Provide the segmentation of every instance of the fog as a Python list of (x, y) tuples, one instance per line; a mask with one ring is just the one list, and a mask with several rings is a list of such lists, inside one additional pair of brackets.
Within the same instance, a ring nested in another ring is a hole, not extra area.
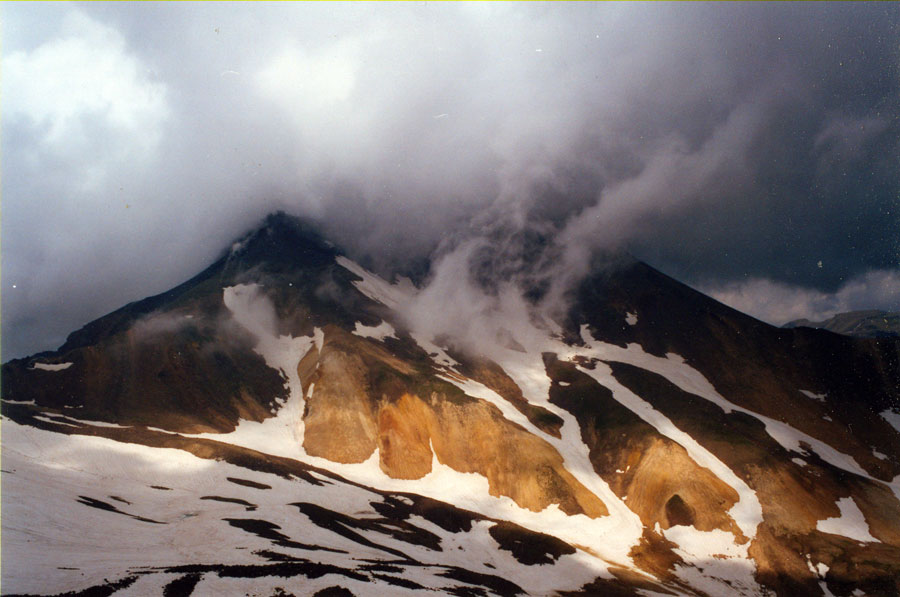
[(486, 286), (547, 279), (560, 289), (587, 273), (597, 251), (625, 251), (772, 324), (854, 308), (900, 309), (900, 104), (897, 4), (376, 4), (3, 3), (2, 10), (2, 357), (6, 359), (57, 347), (71, 330), (126, 303), (167, 289), (201, 270), (238, 236), (277, 208), (313, 220), (354, 259), (386, 276), (397, 272), (424, 275), (431, 262), (457, 269), (430, 273), (433, 285), (459, 283), (477, 303)]

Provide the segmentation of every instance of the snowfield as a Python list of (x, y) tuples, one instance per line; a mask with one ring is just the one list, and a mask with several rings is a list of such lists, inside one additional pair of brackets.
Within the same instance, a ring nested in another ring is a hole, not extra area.
[[(494, 522), (474, 520), (468, 530), (451, 531), (415, 514), (409, 517), (407, 533), (420, 535), (425, 544), (396, 533), (393, 522), (379, 528), (380, 513), (373, 506), (409, 505), (414, 502), (402, 496), (390, 496), (317, 474), (312, 476), (316, 483), (254, 471), (218, 460), (202, 459), (179, 449), (158, 448), (81, 435), (64, 435), (3, 420), (3, 593), (56, 594), (120, 581), (122, 572), (134, 581), (115, 595), (161, 594), (163, 587), (193, 574), (197, 575), (196, 595), (231, 594), (271, 595), (276, 588), (302, 587), (304, 593), (340, 584), (360, 595), (412, 595), (426, 588), (440, 593), (459, 585), (457, 569), (513, 581), (531, 594), (545, 594), (562, 586), (574, 589), (596, 577), (594, 558), (581, 551), (559, 557), (554, 564), (522, 565), (489, 534)], [(459, 481), (459, 474), (438, 465), (430, 482), (447, 487)], [(277, 563), (293, 559), (296, 570), (310, 569), (291, 580)], [(323, 516), (349, 521), (333, 527), (310, 521)], [(41, 562), (39, 575), (35, 573), (34, 562)]]

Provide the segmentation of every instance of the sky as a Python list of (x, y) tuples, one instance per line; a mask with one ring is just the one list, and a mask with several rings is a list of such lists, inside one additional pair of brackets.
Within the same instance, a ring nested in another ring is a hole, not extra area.
[(536, 268), (567, 284), (585, 274), (597, 252), (623, 251), (747, 313), (774, 324), (865, 308), (900, 310), (900, 4), (704, 3), (372, 3), (3, 3), (0, 7), (0, 236), (3, 360), (59, 347), (69, 332), (127, 303), (168, 289), (205, 268), (237, 237), (276, 209), (312, 219), (352, 257), (380, 273), (418, 271), (430, 262), (460, 264), (459, 256), (478, 255), (475, 277), (514, 277)]

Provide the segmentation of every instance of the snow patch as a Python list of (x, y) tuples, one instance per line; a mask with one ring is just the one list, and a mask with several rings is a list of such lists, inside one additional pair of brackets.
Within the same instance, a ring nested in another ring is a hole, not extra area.
[(811, 561), (810, 554), (805, 554), (806, 556), (806, 562), (808, 570), (813, 574), (818, 574), (816, 569), (812, 563)]
[(884, 482), (873, 478), (858, 464), (854, 458), (835, 449), (823, 442), (793, 428), (786, 424), (746, 410), (735, 408), (738, 410), (756, 417), (765, 423), (767, 432), (770, 436), (787, 450), (806, 455), (810, 453), (804, 446), (808, 446), (810, 450), (818, 455), (823, 460), (836, 467), (882, 484)]
[(636, 314), (632, 312), (627, 312), (626, 315), (626, 319), (625, 317), (626, 323), (630, 326), (634, 326), (638, 322), (638, 318)]
[[(830, 592), (824, 579), (830, 568), (825, 564), (820, 562), (815, 565), (813, 565), (809, 554), (806, 554), (806, 560), (807, 566), (811, 573), (815, 575), (820, 579), (818, 583), (825, 597), (836, 597)], [(857, 590), (853, 591), (852, 595), (857, 595)]]
[(77, 428), (78, 426), (74, 424), (42, 415), (34, 415), (34, 419), (54, 424), (68, 426)]
[(172, 435), (178, 435), (178, 433), (171, 431), (155, 427), (146, 426), (145, 429), (156, 432), (169, 434)]
[(365, 269), (346, 257), (338, 256), (335, 261), (341, 266), (362, 279), (363, 280), (353, 282), (354, 286), (364, 295), (374, 301), (396, 310), (408, 304), (418, 291), (408, 278), (399, 278), (397, 283), (391, 284), (375, 274)]
[[(385, 554), (310, 523), (289, 504), (300, 494), (316, 493), (310, 500), (353, 517), (378, 516), (370, 504), (383, 498), (367, 489), (336, 481), (316, 488), (301, 481), (253, 471), (221, 461), (203, 459), (177, 449), (151, 447), (88, 436), (58, 434), (4, 420), (3, 460), (16, 473), (3, 476), (4, 506), (3, 528), (4, 550), (3, 586), (9, 593), (56, 594), (106, 583), (112, 572), (141, 568), (148, 571), (122, 595), (158, 595), (173, 576), (151, 570), (189, 564), (253, 565), (267, 562), (258, 552), (271, 548), (271, 542), (228, 524), (224, 519), (233, 514), (244, 517), (242, 505), (205, 500), (199, 496), (226, 494), (257, 505), (260, 519), (277, 523), (283, 533), (313, 545), (341, 549), (349, 553), (315, 552), (316, 561), (348, 569), (359, 565), (353, 557), (383, 559)], [(404, 573), (440, 594), (446, 594), (454, 581), (439, 576), (444, 554), (399, 541), (395, 545), (425, 566)], [(275, 591), (260, 592), (260, 583), (272, 582), (284, 586), (284, 578), (233, 579), (208, 573), (200, 583), (222, 589), (194, 591), (203, 595), (271, 594)], [(374, 577), (370, 583), (359, 581), (360, 595), (407, 594)], [(498, 551), (492, 542), (471, 546), (464, 536), (457, 540), (473, 551), (477, 562), (486, 561), (487, 554)], [(229, 483), (228, 477), (254, 480), (272, 487), (264, 491)], [(589, 580), (589, 573), (572, 564), (572, 589)], [(86, 506), (81, 496), (108, 503), (121, 513)], [(311, 579), (303, 587), (334, 585), (335, 576)], [(524, 567), (513, 562), (502, 573), (514, 579)], [(309, 552), (285, 547), (291, 555), (310, 557)], [(131, 517), (142, 517), (164, 524), (154, 524)], [(150, 485), (166, 487), (169, 491), (158, 491)], [(120, 495), (123, 502), (109, 500)]]
[(376, 340), (381, 341), (388, 337), (397, 338), (394, 327), (386, 321), (382, 321), (382, 323), (377, 326), (365, 326), (360, 322), (356, 322), (353, 333), (359, 336)]
[(816, 529), (822, 532), (839, 535), (865, 542), (881, 542), (871, 535), (869, 528), (861, 511), (852, 497), (838, 499), (837, 504), (840, 510), (840, 516), (817, 521)]
[(324, 343), (324, 332), (320, 328), (316, 327), (314, 329), (313, 338), (314, 344), (318, 352), (321, 354)]
[(421, 333), (411, 333), (411, 335), (420, 347), (438, 364), (452, 369), (452, 368), (460, 364), (449, 356), (445, 350), (433, 342), (433, 340), (426, 335)]
[(72, 417), (62, 415), (62, 417), (68, 420), (87, 425), (99, 427), (116, 428), (131, 428), (131, 426), (123, 425), (101, 421), (79, 419)]
[(71, 362), (61, 363), (55, 364), (39, 362), (33, 362), (30, 369), (34, 370), (55, 371), (59, 371), (67, 369), (74, 364)]
[(827, 393), (822, 393), (818, 394), (808, 390), (801, 389), (799, 392), (809, 398), (822, 402), (826, 402)]
[(892, 409), (888, 409), (879, 414), (880, 416), (892, 426), (896, 430), (900, 433), (900, 413)]
[(807, 466), (807, 462), (799, 458), (796, 457), (791, 459), (794, 463), (799, 465), (799, 466), (803, 467)]
[(297, 458), (303, 455), (302, 447), (304, 428), (302, 416), (305, 403), (302, 386), (297, 369), (299, 362), (317, 342), (320, 347), (324, 336), (320, 328), (315, 328), (313, 337), (295, 337), (278, 335), (274, 305), (256, 284), (231, 286), (224, 289), (224, 302), (236, 321), (257, 338), (257, 344), (253, 350), (263, 357), (267, 365), (282, 374), (289, 397), (281, 404), (276, 416), (260, 422), (241, 420), (235, 430), (227, 434), (206, 433), (189, 435), (236, 444), (276, 455)]
[(734, 543), (732, 534), (719, 529), (714, 529), (710, 531), (701, 531), (692, 526), (678, 525), (662, 531), (665, 538), (677, 544), (681, 550), (694, 556), (687, 560), (706, 558), (706, 557), (722, 559), (745, 556), (749, 543), (741, 546)]
[(662, 531), (663, 536), (677, 545), (673, 551), (689, 563), (702, 561), (702, 571), (692, 565), (685, 566), (677, 565), (676, 572), (681, 578), (691, 583), (693, 587), (702, 589), (713, 595), (722, 594), (723, 582), (732, 589), (735, 594), (759, 594), (759, 588), (754, 577), (756, 566), (748, 553), (750, 542), (739, 545), (735, 543), (733, 534), (717, 529), (710, 531), (700, 531), (691, 526), (678, 525)]

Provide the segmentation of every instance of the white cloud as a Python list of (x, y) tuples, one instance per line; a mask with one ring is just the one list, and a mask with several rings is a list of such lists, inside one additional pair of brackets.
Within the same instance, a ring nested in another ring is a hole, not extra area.
[(258, 84), (263, 95), (273, 100), (297, 119), (297, 124), (302, 127), (308, 119), (334, 112), (336, 104), (348, 100), (354, 88), (359, 60), (357, 43), (335, 43), (335, 44), (312, 53), (297, 47), (287, 47), (266, 65), (258, 75)]
[(128, 52), (124, 39), (118, 32), (91, 19), (79, 12), (71, 12), (64, 19), (60, 35), (32, 49), (13, 52), (3, 59), (3, 115), (5, 123), (23, 122), (36, 128), (36, 150), (58, 159), (77, 159), (82, 162), (81, 175), (83, 185), (98, 186), (111, 161), (148, 158), (160, 140), (160, 126), (168, 114), (165, 85), (152, 79), (136, 57)]
[(701, 288), (706, 293), (723, 303), (764, 321), (777, 325), (781, 325), (793, 320), (804, 318), (814, 321), (821, 321), (843, 312), (869, 309), (900, 310), (900, 270), (873, 270), (848, 281), (833, 293), (795, 286), (762, 278)]

